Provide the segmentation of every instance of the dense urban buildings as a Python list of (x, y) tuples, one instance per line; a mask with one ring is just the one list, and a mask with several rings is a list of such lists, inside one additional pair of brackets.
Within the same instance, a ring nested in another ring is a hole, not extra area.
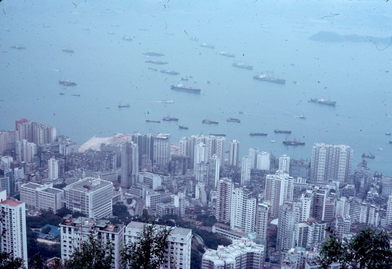
[[(392, 178), (378, 173), (371, 173), (363, 161), (353, 171), (353, 150), (346, 145), (315, 144), (310, 153), (311, 161), (297, 160), (287, 155), (275, 156), (270, 152), (256, 148), (244, 149), (246, 155), (241, 154), (239, 141), (234, 139), (227, 142), (225, 137), (210, 135), (195, 135), (181, 138), (178, 142), (172, 141), (169, 134), (120, 134), (106, 138), (93, 138), (79, 147), (69, 138), (57, 135), (54, 127), (23, 119), (16, 122), (16, 130), (0, 131), (0, 193), (3, 216), (2, 229), (6, 232), (1, 245), (3, 251), (11, 252), (27, 261), (26, 229), (26, 217), (59, 212), (73, 213), (75, 217), (67, 215), (61, 220), (57, 244), (61, 247), (61, 260), (66, 261), (77, 247), (91, 235), (103, 243), (110, 242), (114, 244), (114, 257), (113, 268), (120, 268), (120, 249), (131, 241), (136, 243), (145, 224), (141, 218), (154, 217), (165, 224), (158, 229), (163, 229), (167, 223), (178, 225), (170, 233), (164, 264), (160, 267), (191, 269), (191, 256), (199, 249), (206, 249), (205, 253), (199, 252), (200, 268), (233, 268), (244, 269), (282, 266), (282, 268), (317, 268), (317, 253), (327, 237), (327, 227), (333, 230), (340, 241), (349, 238), (362, 226), (390, 229), (392, 222)], [(216, 237), (227, 239), (228, 245), (212, 249), (207, 248), (206, 240)], [(57, 240), (55, 234), (36, 231), (43, 241), (52, 244)], [(194, 230), (179, 227), (185, 223)]]

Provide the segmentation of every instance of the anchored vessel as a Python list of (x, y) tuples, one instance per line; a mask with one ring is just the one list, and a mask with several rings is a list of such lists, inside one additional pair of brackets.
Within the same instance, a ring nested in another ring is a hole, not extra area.
[(162, 123), (158, 120), (144, 120), (148, 123)]
[(171, 70), (160, 70), (160, 74), (161, 73), (169, 75), (179, 75), (179, 72), (178, 72)]
[(189, 128), (185, 126), (181, 125), (179, 125), (179, 129), (184, 130), (188, 130)]
[(234, 123), (241, 123), (241, 120), (237, 118), (229, 118), (225, 121), (229, 122)]
[(77, 86), (77, 83), (72, 81), (63, 80), (59, 80), (59, 84), (67, 87), (73, 87)]
[(273, 83), (285, 85), (286, 81), (285, 79), (276, 78), (265, 73), (260, 73), (262, 74), (256, 75), (253, 77), (255, 80), (269, 82)]
[(240, 62), (235, 62), (237, 63), (233, 63), (232, 66), (240, 69), (253, 70), (253, 66), (245, 64), (246, 63)]
[(311, 98), (309, 102), (325, 105), (330, 106), (334, 106), (332, 107), (336, 106), (336, 101), (334, 101), (322, 98)]
[(266, 136), (269, 134), (265, 133), (253, 132), (254, 133), (249, 133), (250, 136)]
[(290, 134), (293, 132), (290, 130), (281, 130), (278, 129), (274, 130), (274, 133), (277, 134)]
[(208, 135), (220, 137), (225, 137), (226, 135), (227, 134), (219, 133), (211, 133)]
[(236, 56), (233, 54), (228, 52), (222, 51), (218, 53), (222, 56), (224, 56), (229, 58), (233, 58)]
[(216, 125), (220, 123), (219, 122), (211, 120), (205, 119), (202, 121), (202, 124), (211, 124), (209, 125), (214, 124)]
[(142, 54), (146, 56), (156, 57), (160, 57), (164, 56), (164, 54), (157, 52), (146, 52)]
[(201, 89), (189, 87), (187, 87), (182, 84), (175, 84), (177, 85), (172, 85), (171, 88), (172, 90), (184, 92), (195, 94), (199, 94), (201, 93)]
[(173, 117), (167, 116), (165, 117), (161, 120), (166, 121), (173, 121), (178, 122), (179, 120), (180, 119)]
[(118, 105), (118, 108), (128, 108), (131, 106), (129, 104), (126, 104), (122, 105)]
[(291, 146), (301, 146), (305, 145), (305, 142), (295, 141), (297, 140), (285, 140), (282, 142), (284, 145)]
[(156, 60), (148, 60), (144, 62), (147, 63), (153, 64), (157, 65), (164, 65), (168, 64), (168, 62)]
[(366, 154), (364, 153), (360, 156), (363, 158), (371, 159), (375, 159), (375, 155), (374, 155), (371, 153)]

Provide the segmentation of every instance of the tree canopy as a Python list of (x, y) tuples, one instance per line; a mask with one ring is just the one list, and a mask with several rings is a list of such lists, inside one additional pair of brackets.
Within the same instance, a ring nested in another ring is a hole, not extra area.
[(329, 230), (330, 234), (328, 238), (321, 247), (320, 258), (323, 268), (327, 268), (332, 263), (337, 262), (341, 264), (342, 268), (384, 269), (392, 268), (392, 250), (389, 243), (389, 235), (384, 231), (375, 230), (370, 228), (365, 228), (356, 234), (351, 240), (345, 241), (339, 240), (333, 232)]

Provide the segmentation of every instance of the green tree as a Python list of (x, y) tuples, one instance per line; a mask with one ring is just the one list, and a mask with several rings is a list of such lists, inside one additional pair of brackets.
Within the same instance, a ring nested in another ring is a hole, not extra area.
[(165, 250), (167, 246), (167, 238), (171, 231), (171, 229), (160, 226), (153, 224), (145, 224), (142, 232), (141, 232), (139, 240), (136, 242), (131, 243), (125, 246), (121, 252), (122, 264), (122, 268), (127, 269), (154, 269), (158, 268), (163, 264), (164, 260)]
[(320, 260), (323, 268), (327, 268), (332, 262), (340, 262), (343, 268), (385, 269), (392, 268), (392, 250), (389, 243), (389, 235), (384, 231), (380, 231), (369, 228), (365, 228), (359, 232), (349, 241), (340, 241), (330, 229), (329, 231), (330, 235), (326, 241), (322, 245), (320, 253)]
[(4, 252), (1, 252), (0, 255), (0, 269), (19, 269), (24, 268), (23, 264), (23, 260), (20, 258), (14, 258), (12, 254)]
[(83, 242), (80, 247), (75, 249), (69, 260), (67, 260), (64, 266), (65, 269), (110, 269), (113, 261), (113, 248), (110, 242), (104, 246), (97, 240), (90, 235), (87, 241)]

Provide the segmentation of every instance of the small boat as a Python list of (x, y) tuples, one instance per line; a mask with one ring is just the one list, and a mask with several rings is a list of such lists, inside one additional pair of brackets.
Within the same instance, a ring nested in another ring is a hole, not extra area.
[(161, 73), (169, 75), (179, 75), (179, 72), (178, 72), (171, 70), (160, 70), (160, 74)]
[(202, 124), (207, 124), (212, 125), (212, 124), (216, 125), (220, 123), (219, 122), (211, 120), (205, 119), (202, 121)]
[(148, 60), (144, 62), (146, 63), (158, 65), (164, 65), (168, 64), (168, 62), (155, 60)]
[(157, 72), (158, 70), (158, 69), (150, 67), (148, 67), (149, 70)]
[(253, 70), (253, 66), (246, 64), (242, 62), (236, 62), (232, 64), (232, 66), (240, 69), (251, 70)]
[(66, 94), (62, 92), (60, 92), (59, 95), (63, 95), (62, 96)]
[(72, 81), (63, 80), (59, 80), (59, 84), (67, 87), (73, 87), (77, 86), (77, 83)]
[(250, 136), (267, 136), (268, 134), (267, 133), (253, 132), (254, 133), (249, 133)]
[(119, 109), (124, 108), (128, 108), (131, 106), (129, 104), (126, 104), (122, 105), (118, 105), (118, 107)]
[(148, 119), (144, 121), (147, 123), (161, 123), (161, 121), (157, 120), (148, 120)]
[(73, 94), (70, 96), (79, 97), (82, 95), (78, 94)]
[(181, 125), (178, 126), (180, 130), (188, 130), (189, 128), (185, 126)]
[(281, 130), (278, 129), (274, 130), (274, 133), (277, 134), (290, 134), (293, 132), (290, 130)]
[(74, 53), (74, 50), (70, 49), (65, 49), (67, 48), (63, 49), (62, 48), (62, 52), (72, 54)]
[(230, 58), (235, 58), (235, 55), (231, 53), (223, 51), (222, 51), (218, 53), (220, 54), (218, 55), (224, 56)]
[(390, 143), (388, 144), (392, 144), (392, 140), (388, 142)]
[(362, 158), (371, 159), (375, 159), (375, 155), (371, 154), (373, 153), (369, 153), (367, 154), (363, 153), (361, 156)]
[(336, 105), (336, 101), (334, 101), (322, 98), (313, 98), (309, 100), (309, 102), (323, 105), (331, 106), (335, 107)]
[(167, 116), (166, 116), (161, 120), (165, 121), (169, 121), (167, 122), (173, 121), (177, 122), (180, 120), (178, 118)]
[(225, 121), (232, 123), (241, 123), (241, 120), (237, 118), (229, 118)]
[(277, 141), (275, 140), (270, 140), (271, 143), (275, 143)]
[(391, 132), (386, 132), (385, 135), (387, 136), (391, 136), (392, 135)]
[(147, 52), (143, 53), (143, 55), (153, 57), (161, 57), (165, 55), (163, 53), (155, 52), (149, 51), (151, 52)]
[(156, 100), (158, 101), (153, 101), (155, 102), (163, 104), (174, 104), (175, 103), (174, 100)]
[(226, 134), (220, 133), (211, 133), (208, 135), (212, 136), (221, 137), (226, 137)]
[(295, 117), (298, 119), (300, 119), (304, 120), (307, 118), (303, 115), (299, 115)]
[(203, 43), (199, 46), (201, 47), (210, 49), (214, 49), (216, 47), (210, 44), (204, 43)]
[(23, 46), (19, 46), (15, 45), (10, 47), (13, 49), (19, 50), (23, 50), (27, 48)]
[(304, 146), (305, 144), (305, 142), (302, 142), (294, 140), (284, 140), (282, 143), (287, 146)]

